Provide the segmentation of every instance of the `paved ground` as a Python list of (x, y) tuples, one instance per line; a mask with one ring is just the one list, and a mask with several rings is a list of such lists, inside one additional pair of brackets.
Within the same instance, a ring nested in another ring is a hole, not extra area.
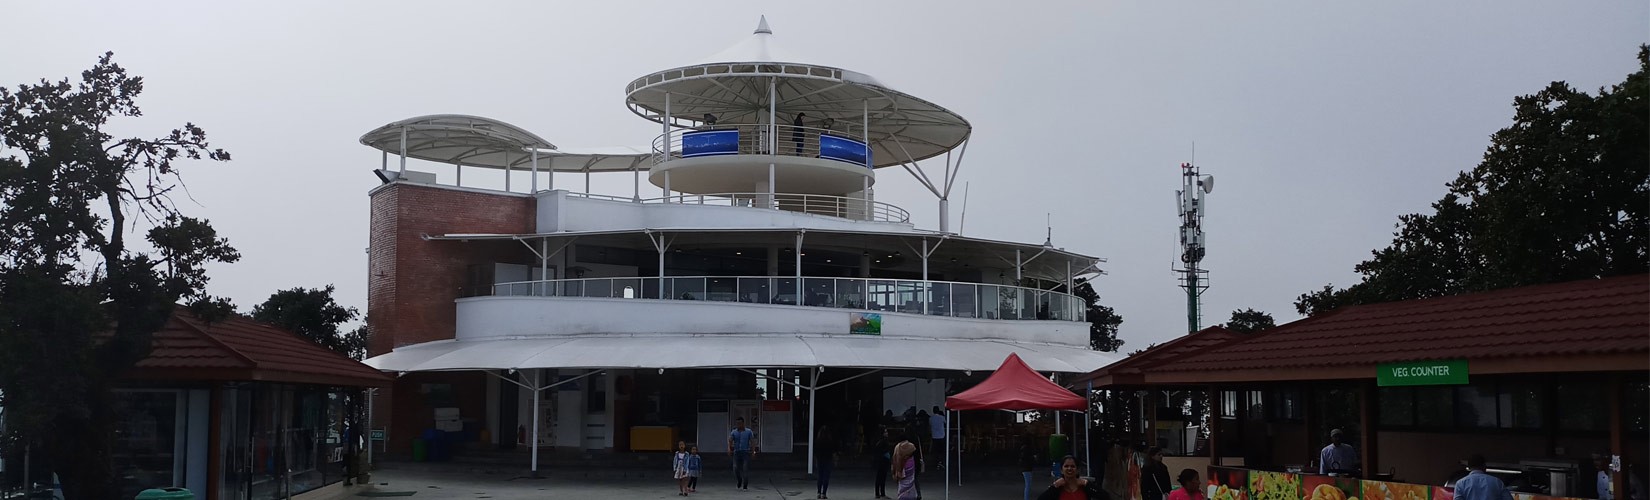
[[(623, 472), (591, 475), (578, 472), (558, 473), (551, 471), (541, 479), (522, 478), (492, 470), (457, 467), (434, 467), (417, 464), (387, 463), (372, 474), (375, 492), (414, 492), (410, 500), (431, 499), (498, 500), (565, 498), (583, 500), (677, 498), (675, 484), (667, 477), (635, 477), (623, 477)], [(730, 471), (707, 471), (707, 477), (701, 479), (698, 492), (690, 497), (706, 500), (738, 499), (767, 500), (815, 499), (815, 482), (799, 474), (771, 471), (754, 471), (750, 490), (734, 490)], [(1022, 499), (1023, 487), (1019, 479), (1000, 478), (983, 480), (965, 479), (966, 486), (951, 485), (950, 498), (963, 500), (986, 499)], [(865, 471), (842, 471), (833, 478), (829, 497), (834, 500), (873, 499), (873, 477)], [(924, 480), (924, 497), (931, 500), (946, 499), (945, 488), (937, 476)]]

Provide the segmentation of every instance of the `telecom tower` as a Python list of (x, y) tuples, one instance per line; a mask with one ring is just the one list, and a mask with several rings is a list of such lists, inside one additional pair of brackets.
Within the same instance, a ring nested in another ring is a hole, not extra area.
[(1200, 266), (1205, 254), (1205, 242), (1202, 220), (1206, 209), (1205, 198), (1213, 190), (1213, 177), (1201, 175), (1199, 168), (1190, 163), (1182, 163), (1183, 187), (1176, 192), (1181, 223), (1179, 234), (1181, 253), (1180, 257), (1181, 267), (1173, 270), (1180, 274), (1181, 287), (1186, 291), (1189, 332), (1195, 332), (1201, 329), (1201, 317), (1200, 296), (1208, 288), (1207, 271)]

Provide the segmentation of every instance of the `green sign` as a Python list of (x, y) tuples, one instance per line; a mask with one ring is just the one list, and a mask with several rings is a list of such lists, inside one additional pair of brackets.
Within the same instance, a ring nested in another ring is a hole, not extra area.
[(1379, 364), (1377, 376), (1378, 386), (1464, 385), (1468, 383), (1468, 365), (1466, 359), (1457, 360), (1425, 361)]
[(387, 434), (385, 429), (372, 429), (370, 432), (370, 441), (386, 441), (386, 434)]

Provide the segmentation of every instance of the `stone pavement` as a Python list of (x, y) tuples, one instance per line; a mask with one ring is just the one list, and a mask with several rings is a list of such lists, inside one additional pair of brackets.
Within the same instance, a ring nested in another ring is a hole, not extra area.
[[(384, 463), (372, 475), (374, 496), (397, 492), (414, 492), (408, 500), (502, 500), (564, 498), (582, 500), (677, 498), (675, 483), (665, 475), (639, 473), (625, 478), (623, 473), (588, 476), (577, 471), (559, 474), (552, 470), (537, 480), (492, 470), (429, 464)], [(816, 483), (798, 472), (754, 471), (749, 490), (734, 490), (731, 472), (706, 470), (707, 476), (700, 480), (698, 492), (688, 497), (706, 500), (782, 500), (815, 498)], [(980, 480), (966, 478), (964, 486), (951, 485), (949, 498), (961, 500), (990, 499), (1021, 499), (1024, 489), (1018, 477)], [(833, 477), (829, 498), (835, 500), (873, 499), (873, 477), (864, 470), (841, 471)], [(946, 499), (945, 487), (935, 474), (924, 478), (924, 499), (935, 500)], [(892, 483), (888, 493), (894, 493)]]

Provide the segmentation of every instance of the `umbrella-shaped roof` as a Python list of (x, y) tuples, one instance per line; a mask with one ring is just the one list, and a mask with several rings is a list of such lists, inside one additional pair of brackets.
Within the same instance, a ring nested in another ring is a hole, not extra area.
[(868, 75), (840, 68), (807, 63), (803, 58), (777, 45), (764, 17), (752, 36), (698, 64), (657, 72), (634, 80), (627, 87), (627, 103), (634, 113), (654, 121), (664, 121), (667, 107), (672, 126), (697, 126), (705, 124), (707, 115), (714, 116), (718, 125), (766, 123), (771, 103), (787, 117), (803, 112), (812, 120), (830, 119), (848, 125), (859, 135), (862, 121), (868, 121), (868, 138), (876, 168), (935, 157), (961, 145), (971, 133), (971, 125), (961, 116), (938, 105), (891, 88)]
[(1030, 368), (1018, 355), (1011, 353), (997, 370), (979, 385), (946, 399), (946, 408), (953, 410), (1084, 410), (1088, 400), (1050, 381)]

